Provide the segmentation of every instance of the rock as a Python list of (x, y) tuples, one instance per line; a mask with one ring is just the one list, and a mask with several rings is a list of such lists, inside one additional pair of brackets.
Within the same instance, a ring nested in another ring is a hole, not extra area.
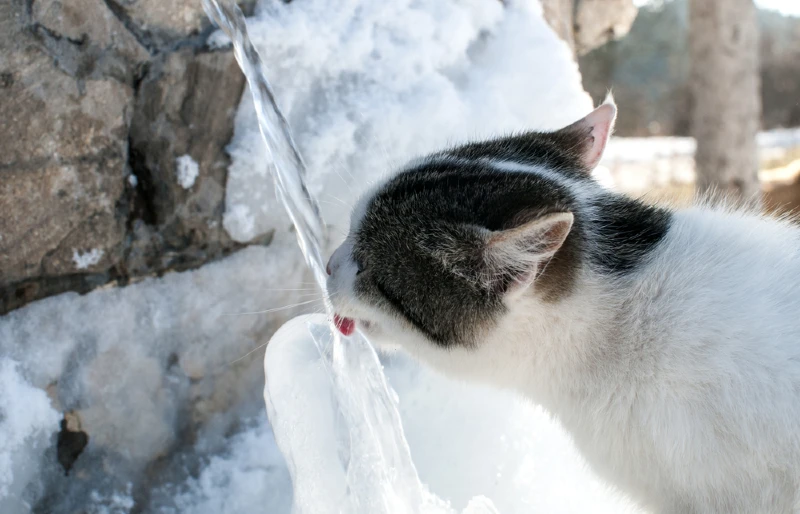
[[(122, 18), (126, 20), (130, 30), (137, 34), (138, 38), (150, 48), (159, 51), (168, 51), (180, 46), (184, 43), (187, 37), (207, 35), (211, 25), (204, 11), (200, 0), (106, 0), (110, 7)], [(256, 0), (238, 0), (238, 4), (246, 14), (251, 12)]]
[[(144, 61), (149, 57), (149, 51), (111, 10), (107, 8), (103, 0), (38, 0), (32, 4), (33, 28), (51, 48), (52, 53), (58, 54), (59, 66), (77, 77), (100, 73), (127, 77), (133, 70), (137, 63)], [(58, 46), (70, 45), (79, 46), (79, 51), (72, 52), (58, 51)]]
[[(142, 208), (142, 219), (157, 228), (156, 234), (141, 227), (136, 238), (138, 246), (127, 263), (129, 271), (135, 273), (147, 268), (168, 268), (179, 269), (204, 262), (237, 246), (222, 228), (227, 170), (229, 160), (224, 148), (233, 134), (233, 119), (244, 85), (244, 79), (231, 52), (196, 53), (193, 49), (181, 49), (153, 62), (139, 89), (129, 136), (131, 144), (131, 166), (137, 182), (137, 192), (148, 201)], [(157, 248), (147, 249), (148, 244)]]
[[(228, 160), (223, 148), (233, 131), (233, 116), (245, 83), (230, 51), (208, 52), (200, 29), (207, 26), (200, 2), (157, 3), (146, 0), (119, 4), (109, 0), (37, 0), (28, 8), (17, 2), (0, 4), (0, 117), (3, 133), (15, 136), (0, 138), (0, 210), (7, 214), (0, 219), (0, 315), (39, 298), (67, 291), (85, 292), (111, 281), (123, 284), (138, 277), (198, 266), (242, 246), (230, 240), (221, 226)], [(179, 182), (175, 168), (180, 161), (189, 173)]]
[(120, 10), (124, 11), (143, 36), (152, 44), (161, 47), (171, 45), (188, 35), (197, 33), (210, 25), (204, 12), (201, 0), (176, 0), (172, 1), (152, 0), (122, 0), (116, 4)]
[(60, 431), (57, 438), (56, 449), (57, 447), (57, 458), (66, 475), (68, 475), (78, 457), (79, 457), (88, 443), (89, 437), (81, 428), (80, 418), (78, 414), (74, 412), (66, 412), (64, 417), (60, 422)]
[(541, 3), (544, 17), (555, 33), (563, 40), (568, 43), (573, 50), (575, 45), (574, 36), (574, 23), (573, 19), (574, 13), (574, 2), (577, 0), (541, 0)]
[[(19, 25), (7, 22), (2, 25), (0, 68), (5, 78), (0, 96), (0, 116), (5, 134), (14, 136), (0, 138), (0, 211), (4, 213), (0, 220), (0, 287), (35, 278), (105, 271), (120, 253), (125, 231), (125, 220), (119, 214), (119, 204), (124, 199), (127, 152), (127, 129), (133, 104), (133, 88), (113, 78), (92, 78), (90, 73), (79, 78), (68, 73), (48, 53), (48, 44), (34, 25)], [(0, 294), (0, 312), (7, 310), (4, 305), (9, 294)]]

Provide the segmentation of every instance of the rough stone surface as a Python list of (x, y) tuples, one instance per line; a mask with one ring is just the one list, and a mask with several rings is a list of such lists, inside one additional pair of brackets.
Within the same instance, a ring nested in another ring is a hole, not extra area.
[(575, 49), (574, 30), (574, 4), (576, 0), (541, 0), (544, 18), (558, 36), (569, 44), (571, 48)]
[(116, 4), (130, 16), (131, 22), (137, 26), (143, 35), (151, 44), (161, 46), (172, 45), (184, 38), (189, 34), (197, 33), (208, 27), (209, 23), (199, 0), (176, 0), (172, 1), (154, 0), (122, 0)]
[(610, 41), (621, 37), (628, 33), (639, 10), (634, 5), (632, 0), (575, 0), (579, 3), (574, 18), (575, 48), (579, 56)]
[[(204, 44), (210, 30), (200, 2), (152, 2), (148, 0), (118, 3), (111, 0), (39, 0), (35, 2), (13, 1), (0, 4), (0, 178), (0, 310), (1, 314), (40, 298), (67, 291), (85, 292), (109, 282), (126, 283), (141, 276), (194, 267), (240, 248), (220, 229), (228, 160), (223, 148), (232, 134), (233, 115), (245, 83), (230, 51), (211, 52)], [(200, 171), (192, 186), (184, 190), (175, 178), (176, 158), (189, 155)]]
[[(60, 60), (59, 65), (71, 74), (80, 77), (100, 74), (128, 78), (132, 67), (148, 58), (149, 52), (125, 26), (123, 22), (108, 8), (103, 0), (36, 0), (32, 5), (32, 27), (35, 32), (41, 34), (50, 53)], [(65, 52), (57, 43), (73, 45), (73, 51)]]
[[(135, 273), (154, 267), (178, 268), (198, 264), (235, 246), (222, 227), (228, 159), (224, 147), (232, 135), (233, 119), (244, 85), (244, 80), (231, 53), (223, 52), (195, 54), (194, 50), (188, 48), (159, 57), (152, 63), (147, 75), (140, 85), (130, 131), (131, 161), (143, 221), (158, 227), (156, 239), (153, 233), (145, 235), (140, 231), (135, 234), (136, 245), (128, 261), (129, 271)], [(178, 176), (178, 158), (197, 162), (198, 174), (189, 187), (184, 187)]]
[[(66, 72), (43, 49), (50, 40), (42, 38), (39, 28), (8, 23), (3, 28), (3, 51), (0, 55), (0, 68), (10, 76), (0, 96), (0, 117), (3, 135), (0, 139), (0, 211), (5, 214), (0, 218), (0, 284), (5, 285), (33, 278), (94, 272), (105, 269), (119, 256), (124, 233), (124, 222), (118, 215), (118, 205), (124, 191), (124, 170), (127, 157), (127, 133), (134, 93), (130, 86), (112, 78), (78, 78)], [(74, 252), (83, 253), (93, 249), (102, 256), (94, 262), (78, 268), (73, 260)]]

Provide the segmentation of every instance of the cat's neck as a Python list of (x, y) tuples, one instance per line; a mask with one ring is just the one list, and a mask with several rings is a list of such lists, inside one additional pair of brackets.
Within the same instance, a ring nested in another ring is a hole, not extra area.
[[(600, 378), (598, 364), (604, 362), (604, 354), (609, 352), (617, 328), (615, 324), (624, 312), (626, 293), (621, 282), (585, 269), (579, 273), (572, 293), (556, 303), (544, 302), (535, 297), (535, 291), (529, 296), (518, 299), (510, 308), (510, 313), (490, 338), (495, 339), (485, 346), (501, 347), (507, 360), (505, 370), (497, 369), (498, 380), (508, 380), (508, 385), (551, 410), (564, 401), (565, 397), (573, 397), (597, 388), (596, 380)], [(508, 374), (509, 369), (516, 371)]]

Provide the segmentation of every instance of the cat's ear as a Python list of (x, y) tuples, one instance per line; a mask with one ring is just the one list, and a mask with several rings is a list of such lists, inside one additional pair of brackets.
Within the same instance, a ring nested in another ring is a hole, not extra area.
[(577, 148), (579, 152), (579, 157), (585, 167), (589, 170), (593, 170), (601, 159), (614, 128), (617, 111), (612, 95), (609, 93), (604, 103), (582, 119), (556, 132), (563, 133), (572, 138), (578, 137)]
[(492, 282), (506, 292), (525, 288), (533, 282), (541, 269), (556, 253), (563, 245), (572, 227), (574, 218), (571, 212), (559, 212), (538, 217), (513, 228), (491, 232), (487, 240), (485, 250), (485, 258)]

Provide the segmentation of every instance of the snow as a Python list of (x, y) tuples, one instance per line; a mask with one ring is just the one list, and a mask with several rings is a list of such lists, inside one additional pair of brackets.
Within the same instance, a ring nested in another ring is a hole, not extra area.
[(128, 514), (134, 506), (135, 503), (131, 495), (132, 489), (132, 484), (128, 484), (124, 493), (113, 492), (109, 496), (105, 496), (97, 491), (93, 491), (90, 496), (93, 506), (89, 514)]
[[(0, 318), (0, 434), (0, 512), (27, 512), (22, 500), (54, 514), (71, 512), (236, 513), (251, 512), (290, 513), (293, 492), (289, 471), (302, 463), (285, 463), (259, 397), (263, 382), (260, 347), (294, 314), (319, 308), (288, 220), (274, 196), (267, 155), (260, 137), (249, 94), (244, 95), (236, 116), (223, 225), (233, 239), (243, 242), (274, 231), (269, 246), (253, 246), (196, 270), (146, 279), (122, 288), (102, 288), (85, 295), (70, 293), (39, 301)], [(474, 137), (524, 129), (553, 129), (578, 119), (592, 108), (569, 50), (544, 23), (536, 2), (455, 1), (310, 0), (289, 3), (261, 2), (248, 26), (270, 69), (278, 97), (308, 163), (310, 185), (336, 238), (343, 237), (351, 203), (370, 183), (413, 156)], [(383, 359), (390, 386), (397, 392), (403, 427), (419, 476), (431, 491), (458, 512), (509, 514), (537, 512), (624, 512), (626, 507), (588, 472), (565, 433), (542, 412), (510, 395), (447, 380), (397, 354)], [(59, 412), (74, 411), (91, 439), (67, 478), (54, 457)], [(176, 160), (176, 178), (182, 187), (192, 188), (199, 170), (189, 155)], [(78, 269), (96, 264), (103, 255), (95, 250), (73, 254)], [(336, 487), (334, 476), (321, 476), (311, 487)], [(312, 354), (305, 386), (316, 386)], [(307, 414), (311, 404), (297, 403), (298, 424)], [(310, 425), (325, 436), (329, 425)], [(217, 33), (211, 43), (224, 46), (224, 38)]]
[[(426, 2), (403, 0), (388, 2), (357, 0), (311, 0), (295, 3), (262, 2), (248, 23), (249, 34), (266, 63), (280, 105), (290, 123), (308, 165), (311, 191), (319, 197), (325, 220), (339, 230), (347, 228), (348, 206), (370, 183), (414, 156), (475, 137), (523, 129), (552, 129), (574, 121), (591, 110), (591, 101), (581, 88), (579, 73), (567, 46), (557, 39), (543, 21), (538, 3), (518, 1), (503, 9), (503, 2), (480, 0)], [(237, 113), (234, 136), (228, 148), (232, 159), (227, 182), (224, 227), (234, 240), (244, 242), (289, 224), (276, 199), (269, 171), (270, 161), (260, 136), (250, 96), (247, 92)], [(212, 35), (212, 44), (225, 45), (224, 34)]]
[(73, 254), (72, 259), (76, 269), (81, 270), (86, 269), (99, 263), (104, 254), (104, 250), (95, 248), (94, 248), (87, 252), (82, 253), (76, 249), (73, 249)]
[[(149, 479), (146, 467), (178, 446), (192, 425), (217, 427), (216, 440), (236, 425), (243, 409), (264, 411), (258, 397), (263, 383), (258, 349), (283, 321), (300, 309), (286, 309), (266, 314), (240, 314), (267, 310), (320, 297), (302, 290), (305, 270), (292, 233), (276, 235), (270, 247), (254, 246), (194, 271), (144, 280), (124, 288), (103, 288), (84, 295), (69, 293), (36, 302), (0, 318), (0, 356), (17, 360), (19, 372), (25, 376), (32, 389), (0, 390), (2, 400), (20, 398), (7, 412), (26, 416), (25, 409), (39, 408), (38, 402), (50, 405), (42, 390), (52, 388), (52, 407), (62, 412), (74, 411), (91, 440), (76, 462), (69, 479), (65, 477), (53, 454), (54, 439), (36, 448), (27, 446), (25, 461), (39, 467), (39, 473), (29, 473), (15, 456), (21, 440), (11, 437), (14, 483), (10, 498), (19, 498), (19, 492), (47, 489), (59, 499), (54, 514), (87, 509), (91, 512), (120, 512), (130, 483)], [(32, 429), (59, 431), (58, 419), (40, 419)], [(32, 425), (25, 418), (0, 418), (0, 432), (7, 436), (2, 423)], [(0, 461), (8, 462), (9, 450), (0, 439)], [(185, 471), (179, 468), (170, 479), (178, 481)]]
[(199, 165), (190, 155), (186, 154), (176, 158), (176, 175), (179, 185), (184, 189), (190, 189), (194, 184), (199, 172)]
[(58, 413), (52, 408), (45, 392), (31, 385), (22, 374), (19, 363), (4, 357), (0, 359), (0, 439), (0, 512), (7, 514), (28, 512), (29, 507), (23, 498), (23, 491), (25, 487), (38, 470), (38, 456), (46, 447), (52, 434), (58, 427)]

